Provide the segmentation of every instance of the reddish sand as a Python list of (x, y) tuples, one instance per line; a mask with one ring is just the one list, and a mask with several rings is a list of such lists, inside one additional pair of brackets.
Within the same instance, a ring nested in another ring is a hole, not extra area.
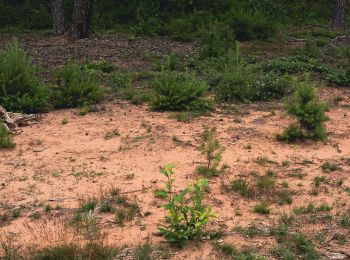
[[(162, 188), (163, 176), (159, 174), (159, 167), (169, 163), (176, 164), (176, 189), (180, 190), (198, 177), (194, 170), (203, 160), (198, 150), (200, 136), (204, 125), (216, 126), (219, 140), (226, 147), (222, 162), (230, 167), (223, 176), (210, 179), (210, 193), (207, 200), (218, 216), (207, 228), (218, 230), (221, 226), (226, 234), (225, 240), (239, 247), (246, 246), (256, 247), (259, 253), (268, 256), (270, 250), (275, 244), (274, 238), (268, 236), (246, 237), (231, 230), (236, 226), (246, 227), (253, 224), (267, 229), (277, 223), (282, 212), (289, 213), (294, 208), (312, 202), (316, 205), (326, 202), (333, 207), (330, 213), (339, 216), (350, 208), (349, 195), (343, 190), (350, 185), (350, 127), (349, 92), (325, 88), (327, 99), (340, 95), (345, 98), (342, 103), (332, 107), (328, 113), (330, 120), (327, 124), (330, 138), (325, 142), (310, 142), (294, 145), (277, 142), (273, 136), (291, 121), (279, 107), (272, 112), (271, 106), (259, 105), (241, 107), (242, 115), (215, 112), (212, 116), (199, 118), (188, 124), (169, 119), (169, 114), (150, 112), (147, 106), (135, 106), (122, 102), (112, 102), (105, 104), (107, 110), (82, 116), (77, 115), (77, 110), (66, 110), (54, 111), (44, 115), (41, 122), (23, 128), (23, 133), (15, 137), (16, 150), (1, 150), (0, 168), (0, 214), (12, 208), (21, 208), (21, 216), (0, 227), (4, 238), (8, 236), (22, 244), (52, 245), (56, 241), (77, 239), (77, 235), (64, 229), (64, 225), (78, 207), (81, 200), (93, 197), (98, 197), (113, 186), (118, 187), (140, 206), (142, 213), (148, 212), (147, 216), (138, 217), (121, 228), (115, 223), (113, 214), (94, 212), (107, 243), (118, 246), (127, 245), (131, 247), (148, 241), (156, 245), (165, 240), (154, 235), (159, 224), (163, 222), (165, 211), (161, 207), (163, 201), (154, 197), (154, 188)], [(265, 216), (254, 213), (252, 208), (259, 202), (259, 198), (248, 199), (236, 194), (222, 192), (221, 185), (231, 180), (241, 177), (252, 183), (254, 179), (253, 170), (263, 175), (268, 168), (276, 171), (278, 184), (285, 180), (295, 193), (292, 205), (271, 204), (271, 213)], [(317, 248), (322, 252), (341, 252), (350, 255), (350, 231), (340, 227), (336, 221), (321, 221), (313, 224), (300, 215), (293, 227), (314, 240), (320, 234), (330, 237), (339, 232), (349, 238), (344, 246), (329, 240), (317, 243)], [(174, 259), (212, 259), (217, 257), (209, 241), (196, 245), (197, 250), (193, 250), (193, 244), (175, 253)], [(321, 165), (327, 161), (339, 164), (343, 170), (328, 173), (322, 172)], [(327, 180), (322, 183), (317, 196), (312, 195), (314, 176), (324, 176)], [(48, 204), (62, 206), (62, 210), (56, 210), (46, 213), (43, 207)], [(106, 134), (117, 129), (120, 135), (105, 139)], [(266, 156), (271, 162), (261, 165), (255, 161)], [(306, 175), (302, 180), (290, 174), (300, 172)], [(41, 219), (28, 218), (34, 212), (40, 212)], [(189, 144), (181, 145), (173, 141), (174, 136)], [(67, 125), (61, 123), (64, 118), (69, 119)], [(335, 184), (340, 180), (344, 181), (340, 187)], [(288, 165), (282, 165), (282, 161), (289, 161)], [(236, 215), (237, 210), (241, 212), (241, 216)], [(305, 160), (312, 161), (305, 165)]]

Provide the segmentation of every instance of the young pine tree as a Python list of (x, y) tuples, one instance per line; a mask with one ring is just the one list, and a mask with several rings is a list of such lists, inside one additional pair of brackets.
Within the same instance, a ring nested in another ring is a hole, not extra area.
[(286, 103), (286, 108), (289, 115), (294, 117), (297, 119), (297, 123), (292, 124), (284, 130), (283, 134), (277, 134), (277, 140), (292, 142), (299, 140), (309, 139), (314, 140), (325, 140), (327, 136), (326, 128), (325, 123), (329, 118), (325, 114), (328, 108), (326, 104), (319, 101), (312, 86), (306, 84), (302, 84), (297, 90), (294, 95), (293, 98)]
[(201, 144), (199, 149), (206, 160), (206, 164), (197, 167), (197, 171), (198, 173), (207, 177), (218, 176), (224, 169), (217, 169), (221, 161), (223, 152), (224, 152), (224, 147), (220, 144), (219, 140), (215, 139), (216, 133), (216, 129), (205, 126), (204, 131), (201, 136)]

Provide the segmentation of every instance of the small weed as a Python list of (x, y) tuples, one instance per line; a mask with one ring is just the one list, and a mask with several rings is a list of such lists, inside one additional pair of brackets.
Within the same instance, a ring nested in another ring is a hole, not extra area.
[(277, 198), (277, 203), (281, 205), (288, 204), (292, 204), (293, 200), (291, 195), (293, 194), (289, 191), (285, 189), (282, 190), (277, 192), (276, 196)]
[(149, 244), (148, 243), (141, 245), (137, 247), (135, 251), (134, 258), (136, 260), (151, 260), (155, 259), (152, 255), (153, 251), (153, 247)]
[(156, 198), (162, 199), (166, 199), (168, 196), (167, 191), (163, 189), (156, 189), (155, 191), (154, 189), (154, 194)]
[(13, 138), (12, 135), (5, 126), (5, 125), (0, 119), (0, 149), (10, 149), (15, 148), (16, 144), (13, 142)]
[(247, 182), (243, 179), (239, 179), (234, 181), (233, 181), (230, 183), (228, 188), (234, 192), (236, 192), (240, 194), (242, 196), (248, 197), (251, 193), (251, 189), (250, 191), (249, 186)]
[(61, 122), (61, 125), (65, 125), (69, 123), (69, 121), (67, 117), (64, 117)]
[(313, 203), (311, 201), (306, 207), (302, 206), (298, 207), (293, 209), (294, 214), (298, 215), (305, 214), (309, 214), (314, 212), (315, 211), (315, 207)]
[(259, 214), (266, 215), (270, 214), (270, 208), (269, 210), (268, 205), (266, 202), (262, 202), (258, 204), (254, 207), (254, 212)]
[(331, 211), (332, 207), (330, 206), (326, 203), (322, 203), (316, 210), (320, 212), (327, 212)]
[(96, 208), (97, 204), (97, 201), (93, 199), (91, 200), (86, 201), (82, 203), (81, 203), (80, 207), (79, 212), (86, 213), (92, 211)]
[(321, 183), (325, 182), (325, 177), (323, 176), (316, 176), (314, 179), (314, 183), (315, 187), (319, 187)]
[(331, 172), (341, 170), (341, 168), (337, 163), (333, 163), (328, 162), (324, 163), (321, 165), (321, 169), (325, 172)]
[(115, 129), (111, 131), (110, 131), (105, 134), (104, 139), (107, 140), (112, 139), (112, 138), (120, 136), (120, 134), (118, 130), (119, 129)]

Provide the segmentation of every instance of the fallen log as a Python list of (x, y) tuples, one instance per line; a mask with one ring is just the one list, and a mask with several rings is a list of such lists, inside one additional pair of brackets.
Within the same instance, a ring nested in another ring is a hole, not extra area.
[(27, 114), (15, 113), (7, 112), (5, 108), (0, 105), (0, 119), (8, 130), (13, 133), (16, 133), (20, 131), (20, 126), (24, 126), (28, 124), (31, 121), (37, 121), (39, 118), (39, 116), (34, 114)]

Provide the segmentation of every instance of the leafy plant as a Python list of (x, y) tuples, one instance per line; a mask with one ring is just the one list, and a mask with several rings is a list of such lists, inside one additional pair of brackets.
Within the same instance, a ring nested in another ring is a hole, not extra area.
[(223, 152), (224, 152), (224, 147), (220, 143), (218, 139), (215, 139), (216, 133), (216, 129), (205, 126), (204, 131), (201, 136), (201, 144), (199, 149), (206, 160), (206, 165), (201, 165), (196, 168), (196, 171), (200, 174), (206, 177), (210, 177), (217, 176), (224, 171), (224, 168), (218, 170), (218, 167), (221, 161)]
[(70, 62), (62, 68), (58, 70), (57, 75), (57, 85), (53, 91), (53, 95), (52, 99), (55, 107), (58, 108), (69, 108), (87, 106), (101, 101), (103, 97), (103, 93), (102, 89), (98, 85), (95, 76), (87, 70), (80, 70), (79, 66), (71, 62)]
[(19, 47), (17, 43), (10, 44), (4, 52), (0, 52), (0, 105), (4, 106), (8, 111), (31, 113), (42, 112), (47, 110), (48, 102), (50, 91), (43, 86), (36, 77), (36, 69), (31, 64), (24, 51)]
[(296, 118), (298, 122), (291, 125), (285, 129), (283, 134), (277, 134), (277, 140), (283, 141), (292, 142), (299, 140), (309, 139), (316, 140), (323, 140), (327, 137), (326, 128), (324, 122), (328, 120), (328, 118), (325, 114), (328, 108), (326, 104), (319, 101), (312, 86), (306, 84), (302, 84), (297, 90), (294, 95), (293, 98), (286, 103), (286, 107), (288, 114)]
[(199, 180), (191, 184), (180, 193), (178, 194), (173, 192), (173, 184), (175, 180), (173, 177), (174, 174), (173, 165), (168, 164), (163, 168), (161, 168), (160, 173), (168, 179), (164, 183), (168, 195), (167, 196), (168, 201), (163, 207), (167, 210), (166, 223), (168, 224), (162, 226), (159, 230), (171, 244), (182, 246), (187, 243), (188, 240), (200, 238), (208, 221), (215, 216), (212, 212), (211, 208), (203, 204), (204, 194), (205, 190), (207, 187), (208, 181), (204, 179)]
[(12, 135), (11, 134), (7, 128), (6, 128), (4, 123), (0, 120), (0, 149), (2, 148), (6, 149), (10, 148), (10, 149), (15, 147), (16, 145), (13, 141)]

